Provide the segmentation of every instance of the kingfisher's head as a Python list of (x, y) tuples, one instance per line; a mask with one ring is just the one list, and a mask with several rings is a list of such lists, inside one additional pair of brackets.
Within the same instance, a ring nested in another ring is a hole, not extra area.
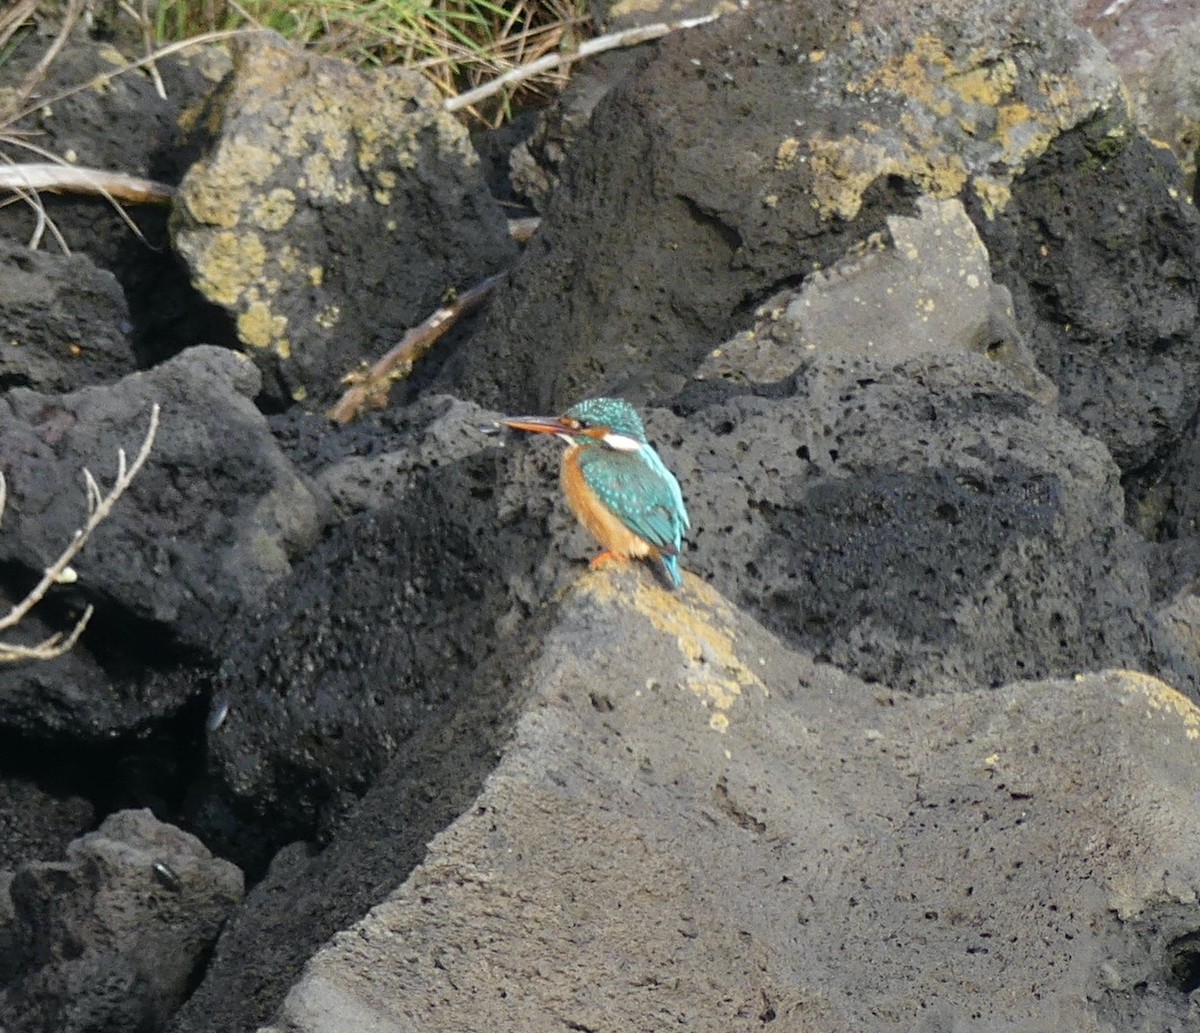
[(513, 429), (554, 434), (570, 445), (604, 447), (623, 452), (638, 452), (647, 442), (644, 427), (640, 417), (632, 405), (622, 399), (614, 398), (595, 398), (576, 403), (560, 417), (514, 417), (501, 421)]

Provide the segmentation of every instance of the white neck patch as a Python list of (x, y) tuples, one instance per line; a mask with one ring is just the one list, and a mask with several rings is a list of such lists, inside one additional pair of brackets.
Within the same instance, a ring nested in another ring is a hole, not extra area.
[(627, 436), (609, 433), (602, 438), (603, 443), (614, 450), (630, 453), (637, 452), (643, 448), (642, 443), (637, 440)]

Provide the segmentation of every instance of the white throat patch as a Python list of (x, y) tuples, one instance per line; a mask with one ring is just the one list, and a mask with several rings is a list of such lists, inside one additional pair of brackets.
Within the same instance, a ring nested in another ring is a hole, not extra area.
[(604, 444), (615, 450), (623, 452), (631, 453), (640, 451), (643, 447), (641, 442), (627, 436), (609, 433), (602, 438)]

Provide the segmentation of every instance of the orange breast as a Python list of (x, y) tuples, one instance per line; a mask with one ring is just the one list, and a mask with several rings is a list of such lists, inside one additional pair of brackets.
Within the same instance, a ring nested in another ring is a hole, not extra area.
[(624, 557), (658, 556), (658, 550), (630, 530), (608, 509), (600, 501), (587, 485), (579, 464), (579, 446), (571, 446), (565, 454), (562, 465), (561, 478), (563, 489), (570, 507), (580, 522), (605, 549)]

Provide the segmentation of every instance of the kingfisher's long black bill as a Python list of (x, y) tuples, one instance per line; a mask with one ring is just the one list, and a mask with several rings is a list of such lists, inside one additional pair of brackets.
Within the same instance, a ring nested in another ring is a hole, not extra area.
[(532, 432), (559, 434), (568, 430), (560, 418), (552, 417), (520, 416), (506, 419), (499, 421), (505, 426), (514, 429)]

